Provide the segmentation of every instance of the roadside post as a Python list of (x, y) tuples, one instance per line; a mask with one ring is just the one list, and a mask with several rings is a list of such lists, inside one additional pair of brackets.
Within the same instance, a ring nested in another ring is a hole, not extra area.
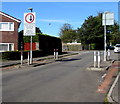
[(101, 60), (100, 56), (100, 52), (98, 50), (98, 68), (100, 68), (100, 58)]
[(104, 60), (105, 62), (107, 57), (106, 46), (107, 46), (106, 39), (106, 26), (109, 25), (114, 25), (114, 13), (110, 12), (104, 12), (102, 16), (102, 24), (104, 27)]
[(58, 49), (56, 49), (56, 60), (58, 60)]
[(23, 64), (23, 52), (21, 50), (21, 67)]
[(34, 12), (32, 12), (33, 8), (29, 8), (28, 10), (32, 10), (31, 11), (30, 13), (24, 13), (24, 36), (30, 36), (31, 37), (30, 42), (30, 64), (32, 64), (32, 36), (35, 36), (36, 34), (36, 29), (35, 25), (36, 21), (36, 13)]
[(108, 49), (107, 56), (108, 56), (108, 60), (110, 60), (110, 54), (111, 56), (110, 51), (110, 49)]
[(58, 60), (58, 49), (54, 49), (54, 59), (57, 60)]
[(29, 51), (28, 54), (28, 66), (30, 64), (30, 60)]
[(56, 59), (56, 49), (54, 49), (54, 59)]
[(96, 67), (96, 63), (97, 59), (96, 55), (96, 51), (94, 51), (94, 67)]
[(21, 41), (21, 67), (23, 64), (23, 45)]

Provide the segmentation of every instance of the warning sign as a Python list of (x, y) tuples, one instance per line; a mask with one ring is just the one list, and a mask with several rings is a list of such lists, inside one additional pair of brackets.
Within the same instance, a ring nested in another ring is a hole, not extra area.
[(36, 17), (35, 13), (24, 13), (24, 36), (34, 36), (36, 34), (35, 31), (35, 27)]

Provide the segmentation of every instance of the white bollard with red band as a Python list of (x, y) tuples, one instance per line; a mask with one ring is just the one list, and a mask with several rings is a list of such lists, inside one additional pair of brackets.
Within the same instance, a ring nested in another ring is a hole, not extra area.
[(23, 52), (21, 50), (21, 65), (23, 65)]
[(30, 63), (30, 55), (28, 51), (28, 66)]
[(58, 60), (58, 49), (56, 49), (56, 60)]
[(54, 59), (56, 59), (56, 49), (54, 49)]

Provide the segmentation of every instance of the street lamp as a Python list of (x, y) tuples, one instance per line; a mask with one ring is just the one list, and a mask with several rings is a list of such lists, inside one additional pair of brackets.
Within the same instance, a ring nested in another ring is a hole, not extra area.
[(33, 12), (33, 8), (28, 8), (28, 11), (29, 9), (32, 13)]

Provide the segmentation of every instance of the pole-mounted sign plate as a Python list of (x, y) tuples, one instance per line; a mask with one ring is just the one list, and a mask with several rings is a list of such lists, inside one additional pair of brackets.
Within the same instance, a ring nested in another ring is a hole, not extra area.
[(114, 13), (110, 12), (105, 12), (104, 14), (103, 12), (102, 19), (102, 23), (103, 27), (105, 25), (114, 25)]
[(24, 36), (34, 36), (36, 34), (35, 31), (36, 33), (35, 29), (36, 15), (35, 13), (24, 13)]

